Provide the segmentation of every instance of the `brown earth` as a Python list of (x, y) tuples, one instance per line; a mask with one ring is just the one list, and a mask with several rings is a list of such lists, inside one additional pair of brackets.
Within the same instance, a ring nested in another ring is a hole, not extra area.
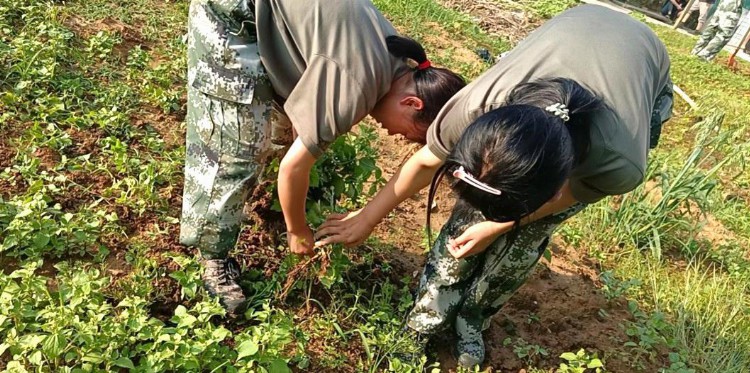
[[(12, 122), (8, 122), (2, 130), (3, 134), (0, 138), (0, 170), (4, 170), (12, 165), (15, 158), (18, 153), (18, 147), (22, 146), (19, 142), (19, 138), (23, 131), (20, 123)], [(26, 184), (22, 177), (16, 172), (10, 171), (8, 179), (0, 178), (0, 199), (7, 199), (16, 194), (15, 190), (26, 189)]]
[(64, 24), (77, 34), (81, 39), (88, 39), (100, 32), (106, 32), (120, 37), (122, 41), (114, 47), (113, 52), (119, 60), (123, 62), (127, 61), (129, 50), (138, 45), (147, 50), (149, 49), (145, 43), (138, 24), (134, 25), (130, 25), (111, 17), (94, 21), (92, 22), (76, 15), (72, 15), (64, 20)]
[(488, 34), (498, 36), (506, 39), (514, 45), (524, 38), (533, 30), (541, 24), (542, 20), (529, 14), (518, 8), (514, 2), (510, 1), (502, 3), (496, 0), (438, 0), (437, 2), (448, 8), (471, 15), (475, 22)]

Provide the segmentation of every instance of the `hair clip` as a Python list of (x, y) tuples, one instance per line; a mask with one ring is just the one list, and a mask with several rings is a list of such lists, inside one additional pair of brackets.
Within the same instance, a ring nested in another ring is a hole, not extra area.
[(452, 175), (457, 178), (481, 190), (498, 196), (502, 194), (500, 190), (493, 188), (486, 184), (476, 179), (472, 175), (465, 171), (464, 167), (460, 166), (457, 170), (453, 171)]
[(566, 122), (570, 119), (569, 116), (569, 110), (566, 106), (565, 104), (559, 103), (555, 103), (555, 104), (548, 106), (545, 110), (552, 113), (556, 116), (561, 118), (564, 122)]

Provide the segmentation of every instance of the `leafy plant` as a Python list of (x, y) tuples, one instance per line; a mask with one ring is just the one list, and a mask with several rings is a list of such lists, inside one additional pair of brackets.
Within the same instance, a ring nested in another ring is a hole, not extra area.
[(4, 238), (0, 246), (0, 251), (12, 256), (37, 258), (45, 254), (56, 256), (91, 253), (95, 254), (106, 248), (98, 243), (98, 237), (103, 232), (116, 232), (117, 228), (114, 223), (118, 220), (117, 215), (102, 209), (95, 209), (96, 204), (91, 205), (87, 213), (77, 214), (62, 211), (59, 204), (53, 202), (50, 196), (54, 187), (40, 180), (29, 186), (29, 194), (25, 196), (15, 196), (8, 202), (0, 202), (3, 206), (5, 223), (0, 223), (4, 233)]
[(637, 303), (633, 301), (628, 301), (628, 308), (631, 313), (635, 317), (636, 321), (627, 323), (626, 334), (636, 340), (626, 342), (625, 346), (634, 348), (640, 353), (654, 354), (656, 346), (674, 347), (674, 341), (668, 337), (671, 333), (672, 326), (665, 318), (664, 314), (658, 311), (651, 314), (648, 314), (639, 309)]
[(181, 295), (183, 299), (191, 299), (195, 297), (202, 283), (201, 277), (202, 269), (199, 263), (194, 258), (190, 258), (179, 255), (173, 255), (169, 257), (180, 266), (180, 269), (172, 272), (168, 275), (173, 279), (177, 280), (181, 287)]
[(517, 357), (531, 363), (541, 356), (548, 356), (549, 352), (544, 348), (538, 345), (529, 343), (522, 338), (519, 337), (514, 340), (510, 337), (503, 340), (503, 345), (506, 346), (513, 345), (513, 350)]
[(598, 359), (596, 354), (590, 355), (585, 349), (580, 349), (577, 353), (565, 352), (559, 356), (567, 363), (561, 363), (559, 367), (556, 371), (558, 373), (583, 373), (589, 370), (596, 373), (603, 372), (604, 370), (604, 365), (600, 359)]
[(615, 274), (610, 269), (601, 273), (599, 278), (603, 285), (601, 289), (608, 301), (619, 298), (629, 293), (632, 289), (636, 289), (642, 285), (642, 281), (638, 279), (630, 279), (623, 281), (616, 278)]
[[(374, 141), (378, 138), (374, 128), (366, 125), (361, 125), (357, 134), (350, 133), (338, 138), (331, 144), (326, 152), (320, 157), (311, 170), (307, 204), (307, 219), (314, 227), (320, 224), (325, 220), (327, 213), (338, 211), (338, 203), (345, 202), (356, 204), (361, 203), (361, 198), (373, 195), (384, 182), (380, 168), (375, 164), (379, 155), (374, 147)], [(272, 178), (278, 171), (278, 159), (266, 169), (266, 178)], [(274, 202), (274, 210), (281, 211), (276, 191), (275, 183), (268, 188), (276, 198)]]
[[(254, 324), (236, 335), (224, 327), (214, 325), (210, 320), (225, 313), (217, 302), (202, 301), (189, 308), (179, 304), (167, 323), (149, 316), (148, 301), (136, 296), (129, 296), (114, 305), (105, 298), (103, 290), (110, 281), (96, 269), (82, 269), (62, 263), (57, 265), (57, 289), (52, 290), (47, 287), (48, 278), (35, 274), (42, 261), (28, 263), (9, 275), (0, 274), (0, 336), (4, 342), (0, 346), (0, 353), (7, 352), (9, 357), (8, 367), (35, 367), (41, 370), (70, 371), (72, 366), (87, 371), (109, 371), (121, 368), (139, 371), (202, 371), (220, 369), (237, 372), (257, 371), (288, 372), (286, 356), (295, 356), (292, 342), (297, 336), (296, 328), (290, 315), (275, 310), (266, 304), (262, 309), (248, 311), (246, 318)], [(233, 338), (238, 342), (233, 349), (224, 342)]]

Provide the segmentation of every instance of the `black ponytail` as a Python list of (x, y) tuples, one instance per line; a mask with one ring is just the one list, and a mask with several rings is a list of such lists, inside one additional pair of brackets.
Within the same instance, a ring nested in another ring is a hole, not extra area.
[(427, 60), (426, 52), (419, 42), (413, 39), (406, 37), (393, 35), (386, 37), (386, 45), (389, 52), (396, 57), (404, 59), (410, 59), (414, 61), (419, 65)]
[(393, 35), (386, 37), (386, 45), (388, 50), (393, 56), (406, 60), (411, 60), (418, 66), (423, 66), (414, 69), (413, 76), (417, 95), (423, 102), (423, 108), (415, 115), (414, 120), (423, 127), (425, 134), (427, 128), (432, 122), (445, 104), (453, 95), (464, 87), (466, 83), (462, 77), (448, 69), (434, 67), (430, 65), (425, 51), (421, 44), (411, 38)]
[(433, 202), (437, 191), (437, 189), (448, 168), (447, 164), (443, 164), (443, 165), (439, 167), (431, 181), (430, 187), (428, 195), (427, 205), (426, 222), (426, 227), (428, 243), (428, 247), (432, 247), (431, 215)]

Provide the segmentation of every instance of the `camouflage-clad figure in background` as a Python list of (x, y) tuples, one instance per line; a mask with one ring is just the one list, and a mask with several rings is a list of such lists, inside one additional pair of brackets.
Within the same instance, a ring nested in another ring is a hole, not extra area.
[(458, 337), (457, 352), (459, 363), (464, 366), (471, 366), (481, 363), (484, 359), (485, 348), (481, 333), (489, 326), (490, 319), (525, 281), (544, 252), (551, 236), (557, 226), (583, 209), (587, 205), (578, 203), (561, 212), (539, 220), (522, 227), (514, 241), (507, 245), (512, 233), (501, 236), (480, 254), (461, 259), (454, 258), (446, 248), (449, 238), (461, 235), (468, 227), (487, 220), (482, 213), (459, 200), (464, 206), (454, 208), (451, 217), (443, 227), (430, 253), (421, 278), (416, 303), (407, 320), (409, 327), (421, 333), (432, 335), (454, 325)]
[(272, 87), (261, 63), (256, 38), (252, 2), (193, 0), (189, 8), (188, 39), (188, 97), (185, 175), (180, 240), (181, 244), (197, 247), (200, 251), (206, 269), (203, 275), (204, 284), (211, 295), (222, 294), (220, 300), (231, 314), (246, 299), (236, 281), (238, 270), (227, 258), (228, 252), (234, 247), (239, 234), (244, 203), (248, 193), (262, 169), (261, 160), (269, 149), (271, 140), (269, 119), (272, 111)]
[(701, 59), (709, 61), (713, 59), (727, 43), (735, 32), (742, 13), (742, 0), (720, 0), (716, 12), (709, 21), (702, 33), (691, 54), (696, 55)]

